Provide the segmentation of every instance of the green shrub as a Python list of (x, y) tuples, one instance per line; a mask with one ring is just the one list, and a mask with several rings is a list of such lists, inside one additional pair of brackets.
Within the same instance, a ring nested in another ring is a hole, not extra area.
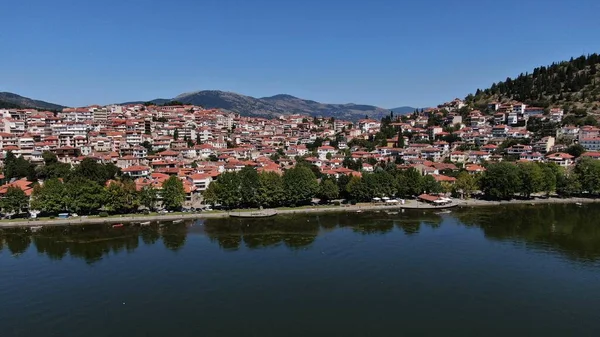
[(99, 213), (99, 217), (107, 217), (109, 216), (107, 212), (104, 211)]

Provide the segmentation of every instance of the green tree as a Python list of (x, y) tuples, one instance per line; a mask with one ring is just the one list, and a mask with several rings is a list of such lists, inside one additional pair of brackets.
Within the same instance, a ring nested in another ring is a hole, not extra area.
[(113, 179), (120, 175), (120, 169), (111, 163), (106, 164), (102, 164), (98, 163), (95, 159), (91, 158), (84, 158), (80, 164), (76, 165), (71, 174), (70, 179), (75, 179), (80, 178), (93, 180), (95, 182), (100, 185), (104, 185), (109, 179)]
[(215, 189), (218, 201), (224, 206), (231, 209), (240, 206), (242, 201), (241, 182), (241, 178), (239, 174), (235, 172), (225, 172), (219, 176), (218, 180), (211, 184), (216, 184)]
[(38, 179), (63, 178), (68, 177), (71, 172), (71, 166), (68, 164), (59, 162), (57, 156), (51, 152), (47, 151), (43, 151), (42, 156), (44, 161), (44, 165), (41, 165), (36, 168), (36, 175)]
[(440, 193), (442, 192), (442, 188), (439, 182), (437, 182), (433, 176), (429, 175), (425, 175), (422, 179), (421, 184), (422, 188), (425, 193)]
[(103, 187), (93, 180), (79, 177), (69, 181), (69, 182), (65, 184), (65, 203), (69, 211), (84, 214), (90, 214), (95, 212), (105, 203), (105, 196)]
[(542, 178), (541, 191), (545, 192), (546, 196), (548, 196), (556, 190), (557, 186), (557, 175), (562, 173), (561, 171), (559, 174), (558, 169), (563, 169), (556, 165), (553, 166), (557, 169), (553, 169), (550, 165), (544, 165), (542, 168)]
[(42, 185), (36, 185), (33, 190), (31, 202), (31, 208), (49, 214), (55, 215), (67, 209), (66, 208), (65, 199), (66, 191), (64, 183), (60, 180), (56, 178), (47, 179)]
[(577, 158), (581, 156), (586, 150), (585, 149), (582, 145), (578, 144), (573, 144), (575, 145), (571, 145), (567, 150), (567, 153)]
[(213, 182), (209, 184), (209, 185), (206, 189), (202, 194), (203, 200), (203, 202), (210, 205), (214, 205), (218, 203), (219, 202), (218, 195), (218, 190), (219, 186), (218, 182)]
[(36, 176), (35, 168), (33, 164), (32, 164), (21, 156), (16, 157), (12, 151), (7, 151), (4, 161), (4, 174), (6, 179), (9, 180), (15, 178), (15, 179), (26, 178), (31, 181), (35, 180)]
[(241, 203), (248, 207), (255, 207), (259, 206), (260, 202), (259, 190), (260, 184), (259, 175), (256, 170), (256, 169), (250, 166), (245, 166), (238, 174), (240, 178), (240, 183)]
[(286, 194), (284, 188), (283, 181), (282, 177), (278, 174), (274, 172), (263, 172), (259, 174), (259, 201), (262, 206), (270, 207), (274, 207), (281, 206), (285, 201)]
[(4, 196), (0, 201), (0, 206), (4, 212), (14, 214), (14, 213), (18, 214), (22, 212), (23, 210), (28, 208), (29, 202), (29, 198), (22, 189), (14, 186), (9, 186)]
[(140, 203), (149, 210), (151, 211), (155, 209), (158, 201), (158, 191), (151, 185), (147, 185), (149, 186), (144, 186), (141, 190), (139, 194)]
[(581, 193), (582, 188), (579, 176), (572, 170), (566, 172), (557, 176), (556, 190), (559, 195), (566, 197), (570, 197), (577, 194)]
[(174, 140), (178, 140), (179, 138), (179, 133), (178, 129), (175, 129), (173, 135)]
[(409, 169), (404, 171), (400, 171), (397, 177), (397, 183), (398, 195), (402, 197), (407, 197), (420, 195), (423, 191), (422, 184), (422, 177), (420, 173), (414, 168)]
[(521, 163), (518, 165), (521, 181), (520, 188), (520, 192), (523, 197), (529, 198), (533, 194), (539, 192), (543, 190), (544, 177), (543, 172), (539, 164), (535, 163)]
[(574, 169), (574, 173), (578, 176), (582, 191), (587, 193), (594, 194), (600, 193), (600, 161), (595, 160), (590, 158), (582, 158), (577, 164)]
[(513, 197), (515, 193), (521, 191), (521, 178), (519, 170), (519, 166), (509, 163), (501, 162), (489, 165), (481, 178), (481, 189), (486, 197), (494, 199), (509, 199)]
[(112, 181), (105, 189), (106, 202), (105, 205), (106, 210), (113, 213), (121, 214), (130, 213), (136, 210), (140, 205), (138, 193), (134, 182), (130, 180), (127, 180), (122, 182)]
[(322, 202), (325, 202), (338, 198), (339, 194), (339, 189), (336, 183), (330, 179), (322, 179), (319, 187), (319, 191), (318, 195)]
[(186, 195), (184, 187), (182, 181), (175, 176), (171, 176), (163, 182), (162, 186), (161, 195), (163, 203), (164, 208), (168, 210), (176, 210), (180, 208), (183, 204), (185, 200)]
[(356, 176), (352, 176), (349, 181), (346, 185), (346, 191), (351, 199), (355, 201), (370, 201), (371, 196), (366, 185), (361, 177)]
[(463, 197), (468, 198), (471, 196), (474, 191), (478, 189), (477, 179), (472, 175), (465, 171), (462, 171), (457, 177), (455, 184), (455, 189), (461, 193)]
[(284, 173), (283, 178), (284, 188), (286, 192), (287, 196), (286, 198), (291, 205), (300, 205), (309, 203), (318, 191), (319, 187), (315, 176), (311, 169), (305, 165), (297, 165), (293, 168), (289, 169)]

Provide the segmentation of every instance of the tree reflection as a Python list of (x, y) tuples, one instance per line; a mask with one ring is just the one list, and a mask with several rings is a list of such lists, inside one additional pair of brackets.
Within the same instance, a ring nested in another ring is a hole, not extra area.
[(5, 236), (4, 240), (7, 247), (11, 254), (18, 255), (22, 254), (27, 251), (31, 243), (31, 238), (26, 230), (22, 229), (7, 229), (4, 236)]
[(164, 226), (162, 230), (162, 239), (164, 246), (168, 249), (173, 251), (177, 251), (181, 249), (185, 245), (187, 234), (187, 228), (185, 223), (181, 223), (177, 224), (172, 224)]
[(140, 231), (140, 236), (142, 240), (143, 243), (147, 245), (152, 245), (156, 243), (160, 238), (160, 233), (157, 227), (143, 227)]
[[(537, 206), (523, 205), (482, 208), (458, 209), (443, 215), (432, 212), (403, 212), (390, 214), (383, 212), (307, 214), (303, 215), (282, 215), (266, 219), (244, 219), (226, 218), (205, 220), (202, 226), (193, 227), (195, 232), (199, 231), (222, 249), (234, 251), (244, 247), (251, 250), (278, 247), (295, 250), (307, 248), (314, 244), (317, 236), (333, 230), (344, 228), (361, 235), (384, 235), (394, 231), (408, 236), (417, 235), (424, 228), (437, 229), (445, 219), (457, 219), (464, 225), (479, 228), (489, 240), (508, 240), (525, 242), (529, 248), (555, 251), (575, 259), (590, 260), (600, 260), (600, 226), (596, 225), (600, 214), (600, 205), (561, 205)], [(111, 255), (134, 252), (140, 245), (140, 240), (146, 247), (161, 241), (166, 249), (179, 252), (185, 245), (189, 231), (185, 223), (176, 224), (166, 223), (162, 225), (142, 226), (129, 225), (119, 228), (103, 225), (51, 227), (43, 228), (33, 233), (28, 229), (0, 229), (0, 251), (7, 251), (14, 255), (22, 254), (32, 247), (51, 259), (58, 260), (68, 256), (82, 259), (91, 264)]]
[(494, 240), (509, 240), (526, 242), (530, 248), (556, 251), (573, 259), (590, 260), (598, 260), (600, 256), (600, 227), (597, 220), (600, 215), (600, 207), (596, 205), (587, 205), (581, 206), (565, 204), (566, 205), (538, 205), (534, 206), (526, 205), (505, 207), (501, 210), (490, 208), (469, 209), (457, 213), (456, 216), (464, 225), (480, 227), (487, 238)]
[(211, 241), (216, 241), (222, 248), (230, 250), (238, 250), (243, 242), (247, 248), (256, 249), (278, 246), (282, 244), (291, 249), (301, 249), (310, 246), (316, 238), (319, 232), (320, 226), (320, 222), (319, 218), (302, 216), (278, 216), (280, 217), (265, 219), (209, 219), (204, 222), (204, 226), (207, 234)]

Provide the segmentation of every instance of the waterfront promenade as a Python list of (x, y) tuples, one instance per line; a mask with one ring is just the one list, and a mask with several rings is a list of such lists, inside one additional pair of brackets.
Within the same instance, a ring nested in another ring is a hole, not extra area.
[[(453, 207), (473, 207), (492, 206), (515, 205), (519, 204), (526, 205), (591, 203), (600, 202), (600, 199), (582, 198), (541, 198), (528, 200), (490, 201), (475, 199), (454, 199), (451, 205), (437, 206), (408, 199), (404, 205), (397, 204), (393, 205), (370, 203), (363, 203), (354, 205), (322, 206), (276, 209), (277, 215), (282, 215), (330, 212), (358, 212), (384, 210), (428, 210), (445, 209)], [(47, 226), (60, 226), (94, 224), (110, 224), (144, 222), (148, 221), (159, 222), (165, 222), (179, 220), (188, 220), (229, 217), (231, 213), (239, 214), (241, 212), (257, 212), (249, 209), (235, 212), (221, 211), (213, 211), (197, 213), (176, 213), (141, 215), (129, 215), (105, 217), (78, 217), (66, 219), (26, 219), (4, 220), (0, 221), (0, 228)]]

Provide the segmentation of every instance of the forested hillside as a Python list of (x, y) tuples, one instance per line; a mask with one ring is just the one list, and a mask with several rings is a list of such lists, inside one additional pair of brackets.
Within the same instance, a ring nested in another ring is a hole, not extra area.
[(596, 53), (580, 57), (546, 66), (537, 67), (530, 73), (521, 73), (517, 78), (509, 78), (505, 80), (491, 85), (488, 89), (482, 90), (478, 89), (475, 95), (466, 96), (466, 101), (476, 107), (481, 107), (492, 101), (504, 102), (514, 100), (534, 106), (545, 107), (563, 107), (567, 113), (577, 109), (584, 109), (589, 112), (600, 110), (600, 55)]

